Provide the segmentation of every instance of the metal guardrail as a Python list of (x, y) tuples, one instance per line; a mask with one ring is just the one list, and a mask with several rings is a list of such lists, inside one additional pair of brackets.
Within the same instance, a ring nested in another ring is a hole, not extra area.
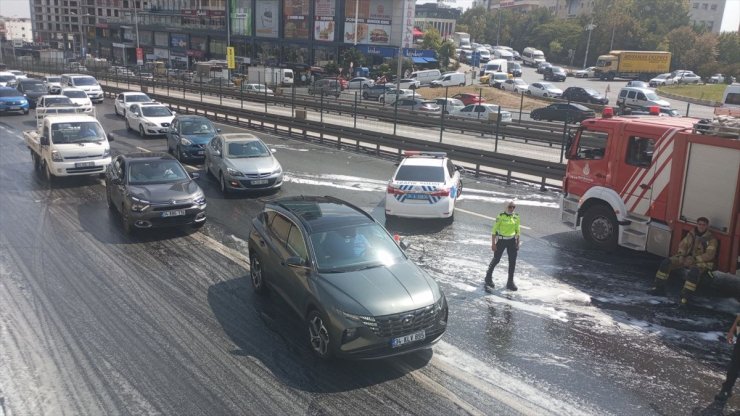
[[(167, 104), (180, 113), (193, 113), (210, 117), (218, 121), (235, 124), (253, 129), (258, 129), (276, 134), (323, 144), (333, 143), (336, 147), (350, 146), (357, 150), (365, 149), (378, 155), (385, 154), (400, 158), (403, 150), (409, 149), (447, 152), (453, 160), (470, 168), (476, 176), (484, 174), (505, 176), (508, 184), (514, 178), (530, 182), (536, 182), (532, 178), (541, 178), (538, 182), (544, 190), (546, 185), (556, 186), (547, 180), (559, 182), (564, 176), (565, 168), (563, 164), (481, 150), (390, 134), (386, 134), (360, 128), (348, 127), (316, 121), (237, 108), (223, 105), (207, 104), (170, 96), (150, 93), (151, 98)], [(127, 90), (122, 88), (104, 87), (105, 93), (110, 97)]]

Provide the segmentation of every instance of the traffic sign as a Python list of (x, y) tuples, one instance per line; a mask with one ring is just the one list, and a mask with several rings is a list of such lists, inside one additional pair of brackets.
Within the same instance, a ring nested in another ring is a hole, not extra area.
[(227, 47), (227, 65), (228, 69), (235, 69), (235, 48), (233, 47)]

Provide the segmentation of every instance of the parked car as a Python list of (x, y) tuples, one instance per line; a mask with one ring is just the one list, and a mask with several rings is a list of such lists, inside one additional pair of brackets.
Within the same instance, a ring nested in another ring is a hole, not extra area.
[(229, 133), (216, 135), (205, 147), (205, 171), (217, 179), (223, 194), (239, 191), (279, 189), (283, 183), (283, 168), (273, 154), (274, 150), (269, 149), (267, 145), (254, 135), (249, 133)]
[(379, 102), (384, 103), (390, 105), (394, 104), (397, 99), (409, 97), (413, 98), (417, 97), (421, 98), (421, 94), (415, 93), (415, 90), (409, 89), (402, 89), (398, 90), (394, 88), (387, 91), (379, 98)]
[(168, 107), (160, 103), (154, 102), (148, 103), (135, 103), (131, 105), (124, 116), (127, 130), (138, 130), (140, 136), (145, 137), (149, 135), (165, 135), (169, 129), (175, 115)]
[(489, 86), (501, 89), (504, 82), (509, 79), (509, 74), (502, 72), (494, 72), (490, 77), (488, 83)]
[(70, 87), (63, 87), (60, 94), (69, 98), (74, 104), (79, 106), (83, 108), (86, 114), (93, 114), (94, 111), (93, 104), (86, 92), (78, 88)]
[[(400, 88), (403, 89), (410, 89), (414, 90), (420, 87), (420, 81), (415, 79), (411, 79), (409, 78), (407, 79), (401, 79), (400, 82)], [(393, 84), (395, 87), (397, 85), (395, 81), (394, 80)]]
[(449, 114), (457, 110), (461, 109), (465, 106), (461, 100), (454, 98), (448, 98), (440, 97), (433, 100), (440, 106), (441, 110), (444, 114)]
[(545, 69), (551, 67), (552, 65), (551, 63), (547, 62), (539, 62), (541, 63), (537, 64), (536, 72), (542, 74), (544, 74)]
[(393, 85), (387, 84), (376, 84), (368, 88), (362, 89), (362, 95), (363, 99), (368, 100), (373, 100), (380, 101), (380, 97), (384, 95), (387, 91), (395, 89)]
[(29, 105), (28, 101), (17, 89), (10, 87), (0, 86), (0, 112), (20, 112), (27, 115), (29, 111)]
[(117, 94), (114, 104), (114, 111), (116, 115), (120, 115), (125, 117), (127, 111), (133, 103), (144, 103), (153, 101), (147, 94), (140, 92), (126, 92)]
[(441, 107), (434, 101), (425, 99), (418, 96), (414, 98), (409, 97), (398, 100), (398, 108), (413, 111), (415, 111), (433, 114), (437, 114), (441, 113)]
[(561, 98), (566, 100), (578, 102), (595, 104), (606, 105), (608, 104), (609, 100), (597, 91), (591, 88), (575, 87), (569, 87), (562, 93)]
[(700, 77), (691, 71), (683, 70), (673, 71), (673, 77), (676, 84), (699, 84), (701, 81), (701, 77)]
[[(452, 116), (469, 118), (481, 120), (489, 120), (496, 121), (499, 113), (499, 107), (498, 105), (482, 103), (483, 104), (470, 104), (450, 114)], [(512, 116), (510, 112), (505, 110), (500, 110), (500, 122), (512, 122)]]
[(557, 98), (562, 95), (563, 91), (555, 87), (551, 83), (545, 82), (536, 82), (529, 85), (527, 92), (528, 96), (529, 95), (548, 98), (547, 97)]
[(324, 78), (316, 81), (308, 87), (308, 94), (315, 95), (332, 95), (338, 98), (341, 94), (341, 89), (340, 82), (335, 79)]
[(9, 72), (0, 72), (0, 87), (4, 87), (8, 86), (8, 83), (13, 83), (16, 79), (15, 75)]
[(463, 188), (462, 175), (465, 169), (455, 165), (445, 152), (409, 151), (403, 151), (404, 158), (399, 164), (387, 187), (385, 199), (385, 206), (386, 224), (396, 218), (427, 218), (434, 219), (443, 218), (453, 221), (456, 203), (462, 193)]
[(205, 83), (203, 84), (209, 87), (226, 88), (232, 88), (236, 87), (236, 84), (227, 79), (223, 78), (211, 78)]
[(170, 155), (163, 153), (133, 153), (114, 157), (105, 174), (106, 198), (109, 209), (119, 212), (124, 232), (129, 234), (136, 229), (142, 229), (189, 225), (196, 228), (202, 227), (206, 221), (206, 197), (194, 179), (198, 177), (197, 173), (189, 174), (181, 164)]
[(260, 294), (269, 289), (283, 298), (305, 323), (307, 344), (314, 355), (325, 361), (334, 357), (357, 358), (377, 358), (398, 355), (429, 347), (440, 339), (447, 326), (448, 307), (444, 294), (434, 279), (412, 262), (384, 228), (371, 216), (356, 206), (332, 197), (298, 196), (267, 202), (263, 211), (254, 218), (249, 236), (250, 279), (253, 289)]
[(241, 87), (245, 93), (253, 93), (263, 95), (274, 96), (274, 91), (265, 85), (257, 83), (250, 83), (246, 84), (242, 84)]
[(196, 160), (201, 160), (205, 158), (205, 147), (216, 135), (219, 131), (207, 117), (196, 115), (177, 115), (173, 120), (171, 125), (166, 134), (167, 147), (168, 153), (173, 154), (179, 161)]
[(48, 94), (48, 90), (42, 81), (38, 79), (30, 78), (21, 78), (23, 79), (18, 79), (16, 88), (27, 100), (29, 104), (30, 108), (35, 108), (37, 99), (42, 96)]
[(655, 87), (667, 85), (672, 85), (676, 83), (671, 73), (665, 73), (657, 76), (651, 79), (648, 83), (650, 87)]
[(579, 78), (594, 78), (595, 76), (595, 69), (597, 68), (592, 66), (584, 69), (573, 71), (574, 77)]
[(17, 79), (28, 79), (27, 74), (22, 71), (18, 70), (9, 70), (8, 72), (12, 73)]
[(520, 64), (515, 62), (508, 62), (507, 65), (507, 71), (513, 78), (521, 77), (523, 72), (522, 73), (522, 68)]
[(530, 117), (534, 120), (561, 121), (566, 121), (569, 123), (582, 122), (583, 120), (595, 117), (595, 112), (592, 110), (580, 104), (574, 103), (553, 103), (546, 107), (535, 109), (530, 113)]
[(512, 79), (508, 79), (502, 83), (502, 89), (508, 91), (519, 93), (527, 91), (529, 86), (525, 81), (520, 78), (516, 78)]
[(348, 89), (362, 89), (367, 88), (375, 84), (372, 79), (364, 77), (357, 77), (348, 81)]
[(725, 82), (725, 78), (722, 74), (718, 73), (717, 73), (708, 78), (707, 83), (712, 84), (724, 83)]
[(558, 81), (563, 82), (567, 79), (567, 74), (563, 68), (558, 66), (550, 66), (544, 68), (543, 73), (544, 80), (549, 81)]
[(630, 87), (645, 88), (649, 88), (649, 84), (647, 82), (638, 80), (629, 80), (625, 86)]
[(618, 106), (622, 106), (642, 108), (648, 108), (654, 106), (670, 108), (671, 106), (670, 102), (658, 96), (653, 89), (629, 87), (623, 87), (620, 91), (616, 102)]
[(469, 93), (459, 93), (452, 96), (452, 98), (458, 99), (464, 103), (462, 104), (468, 105), (472, 104), (485, 103), (486, 101), (484, 97), (475, 94)]

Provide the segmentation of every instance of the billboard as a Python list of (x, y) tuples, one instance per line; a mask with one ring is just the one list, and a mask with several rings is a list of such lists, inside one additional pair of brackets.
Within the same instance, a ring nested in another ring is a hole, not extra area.
[(284, 18), (284, 38), (290, 38), (307, 39), (309, 35), (309, 0), (284, 0), (283, 6)]
[(232, 35), (243, 36), (251, 36), (252, 34), (251, 20), (252, 4), (252, 0), (231, 0), (229, 3), (231, 8), (230, 13), (230, 29)]
[[(381, 45), (390, 45), (391, 28), (392, 0), (350, 0), (345, 0), (345, 24), (344, 43), (355, 43), (355, 35), (356, 33), (358, 43)], [(355, 9), (355, 2), (357, 1), (358, 9)]]
[(314, 40), (330, 42), (335, 40), (336, 16), (335, 17), (336, 0), (315, 0), (314, 33)]
[(279, 18), (278, 10), (279, 6), (278, 0), (256, 0), (256, 10), (255, 23), (256, 21), (255, 36), (262, 37), (277, 38), (279, 34), (278, 28)]

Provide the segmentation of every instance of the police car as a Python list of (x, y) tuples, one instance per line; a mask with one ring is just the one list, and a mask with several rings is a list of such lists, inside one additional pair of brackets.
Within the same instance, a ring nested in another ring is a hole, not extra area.
[(423, 218), (452, 218), (456, 201), (462, 192), (463, 187), (461, 179), (463, 168), (453, 164), (444, 152), (404, 151), (404, 158), (387, 186), (385, 209), (386, 217)]

